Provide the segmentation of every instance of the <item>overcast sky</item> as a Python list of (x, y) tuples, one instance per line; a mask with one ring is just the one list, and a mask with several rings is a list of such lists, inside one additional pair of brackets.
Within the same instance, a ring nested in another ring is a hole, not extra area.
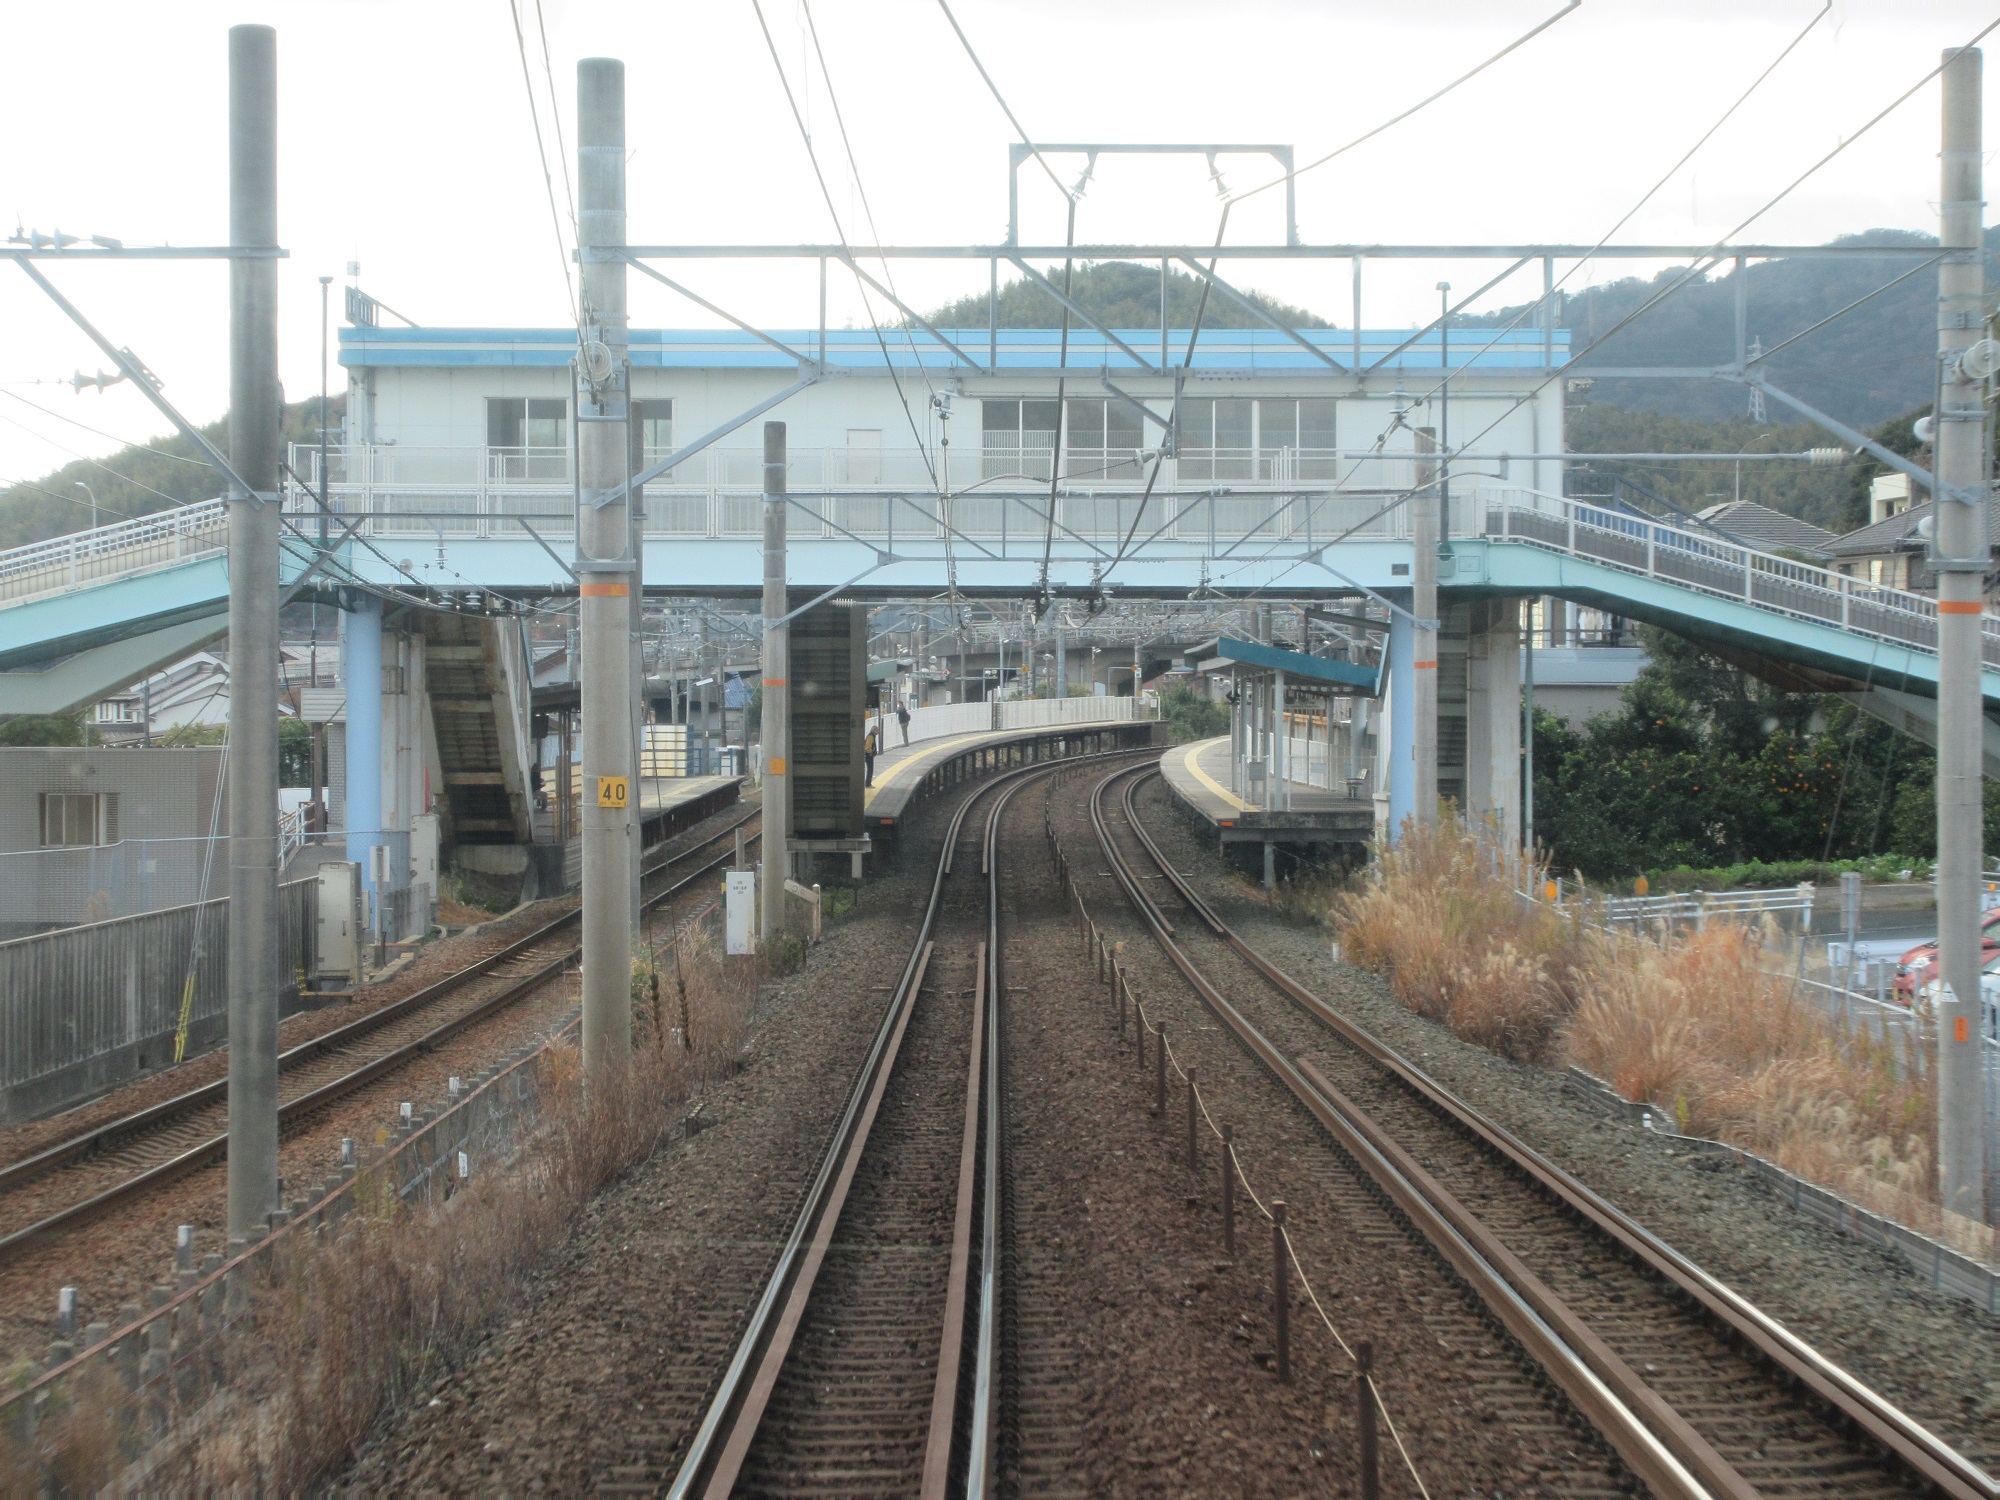
[[(349, 260), (367, 290), (422, 324), (563, 325), (568, 297), (508, 0), (85, 0), (67, 5), (0, 7), (0, 214), (29, 228), (116, 236), (128, 243), (218, 243), (226, 237), (226, 28), (253, 19), (279, 29), (281, 359), (288, 397), (310, 395), (320, 383), (319, 275), (334, 275), (334, 320)], [(1716, 119), (1820, 8), (1818, 0), (1587, 0), (1553, 27), (1433, 107), (1298, 182), (1300, 231), (1308, 242), (1595, 242)], [(1562, 0), (954, 0), (954, 11), (1025, 128), (1040, 140), (1292, 142), (1305, 162), (1406, 108), (1558, 9)], [(627, 61), (630, 233), (634, 242), (818, 242), (834, 233), (749, 0), (541, 0), (557, 106), (552, 114), (533, 0), (521, 0), (530, 75), (560, 201), (555, 131), (574, 152), (575, 60), (599, 54)], [(820, 0), (812, 8), (832, 85), (817, 67), (799, 0), (765, 0), (764, 11), (852, 242), (873, 238), (833, 114), (837, 97), (875, 223), (886, 242), (993, 242), (1005, 233), (1008, 126), (933, 0)], [(2000, 13), (1994, 0), (1840, 0), (1715, 139), (1618, 236), (1626, 242), (1708, 243), (1723, 235)], [(0, 480), (20, 479), (160, 433), (165, 423), (130, 389), (73, 395), (67, 377), (102, 365), (96, 351), (18, 271), (0, 267)], [(195, 420), (220, 416), (226, 401), (226, 273), (218, 263), (49, 268), (116, 343), (133, 346)], [(1746, 231), (1745, 240), (1799, 243), (1882, 225), (1935, 232), (1938, 96), (1934, 82)], [(1213, 237), (1218, 203), (1200, 160), (1106, 161), (1079, 208), (1078, 241)], [(765, 325), (808, 325), (816, 315), (813, 268), (689, 266), (697, 290)], [(1370, 276), (1367, 323), (1403, 327), (1430, 316), (1439, 277), (1475, 286), (1475, 268), (1429, 265)], [(1234, 276), (1347, 322), (1347, 271), (1239, 267)], [(982, 287), (984, 270), (901, 265), (899, 288), (921, 307)], [(634, 277), (634, 324), (701, 327), (713, 317)], [(1023, 171), (1024, 239), (1061, 241), (1062, 199), (1030, 170)], [(1270, 192), (1235, 211), (1231, 241), (1278, 240), (1282, 194)], [(1224, 160), (1229, 189), (1263, 181), (1268, 163)], [(832, 320), (865, 322), (859, 297), (835, 282)], [(1630, 270), (1611, 263), (1580, 272), (1573, 286)], [(1495, 291), (1493, 305), (1526, 299), (1527, 282)]]

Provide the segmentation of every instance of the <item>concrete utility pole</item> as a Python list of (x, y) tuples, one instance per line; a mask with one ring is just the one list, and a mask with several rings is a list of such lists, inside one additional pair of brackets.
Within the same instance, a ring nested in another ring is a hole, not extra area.
[(1987, 568), (1986, 507), (1988, 441), (1981, 383), (1967, 375), (1959, 356), (1983, 334), (1981, 56), (1977, 49), (1954, 49), (1944, 53), (1942, 134), (1941, 247), (1946, 254), (1939, 271), (1938, 351), (1941, 401), (1935, 416), (1934, 550), (1938, 580), (1939, 667), (1937, 765), (1939, 964), (1945, 998), (1938, 1004), (1939, 1177), (1947, 1240), (1973, 1248), (1988, 1236), (1984, 1175), (1984, 1106), (1980, 1049), (1980, 898), (1983, 710), (1980, 678), (1984, 572)]
[[(231, 344), (231, 465), (255, 493), (229, 495), (231, 713), (229, 731), (228, 1105), (227, 1224), (231, 1242), (258, 1237), (278, 1202), (278, 1002), (280, 963), (277, 881), (279, 502), (280, 389), (277, 362), (277, 261), (268, 257), (230, 262)], [(230, 230), (233, 247), (277, 247), (275, 30), (262, 25), (238, 25), (229, 31)]]
[(760, 939), (768, 944), (782, 931), (783, 883), (789, 873), (790, 808), (788, 799), (789, 667), (786, 572), (787, 500), (787, 436), (784, 422), (772, 421), (764, 423), (764, 540), (762, 702), (761, 734), (764, 762), (762, 793), (763, 876), (760, 897)]
[[(581, 269), (582, 302), (576, 385), (580, 503), (576, 565), (579, 581), (584, 796), (582, 814), (582, 986), (583, 1058), (586, 1081), (624, 1064), (630, 1051), (631, 967), (636, 941), (635, 846), (638, 838), (639, 790), (635, 757), (632, 649), (633, 541), (630, 498), (622, 488), (629, 475), (626, 278), (624, 263), (584, 260)], [(578, 191), (580, 244), (585, 248), (625, 244), (624, 68), (616, 59), (583, 59), (578, 64)]]
[[(1410, 748), (1414, 763), (1413, 812), (1420, 826), (1434, 825), (1438, 812), (1437, 740), (1438, 685), (1437, 681), (1438, 629), (1437, 562), (1444, 500), (1436, 460), (1419, 456), (1416, 468), (1417, 493), (1412, 502), (1412, 612), (1417, 619), (1412, 634), (1413, 731)], [(1418, 455), (1432, 455), (1437, 450), (1434, 432), (1420, 427), (1414, 436)]]

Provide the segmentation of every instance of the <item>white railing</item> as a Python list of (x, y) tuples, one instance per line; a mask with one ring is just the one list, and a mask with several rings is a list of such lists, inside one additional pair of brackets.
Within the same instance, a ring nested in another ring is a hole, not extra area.
[[(1937, 640), (1937, 606), (1933, 597), (1861, 581), (1826, 568), (1731, 543), (1713, 535), (1679, 529), (1633, 513), (1514, 486), (1482, 485), (1473, 504), (1454, 504), (1454, 534), (1483, 535), (1487, 540), (1534, 546), (1776, 614), (1827, 625), (1872, 640), (1934, 653)], [(2000, 667), (2000, 618), (1989, 612), (1982, 617), (1982, 657), (1987, 665)]]
[(226, 503), (218, 498), (0, 551), (0, 602), (15, 602), (222, 551), (227, 543)]
[[(1140, 505), (1154, 462), (1135, 448), (1069, 449), (1055, 516), (1057, 535), (1099, 542), (1160, 537), (1177, 540), (1326, 538), (1343, 533), (1378, 538), (1402, 534), (1399, 507), (1382, 513), (1384, 489), (1413, 483), (1413, 459), (1324, 449), (1190, 450), (1161, 464), (1152, 499)], [(938, 487), (949, 489), (949, 524), (958, 534), (983, 540), (1038, 542), (1047, 530), (1050, 447), (952, 447), (947, 460), (915, 449), (794, 448), (788, 455), (794, 537), (932, 540), (945, 535)], [(328, 450), (329, 499), (344, 515), (367, 514), (363, 534), (385, 536), (524, 536), (523, 523), (545, 538), (572, 535), (574, 496), (563, 450), (357, 446)], [(695, 455), (646, 486), (646, 528), (649, 536), (760, 537), (761, 449), (716, 447)], [(303, 443), (292, 450), (292, 468), (317, 487), (319, 450)], [(295, 486), (287, 508), (311, 513), (314, 500)], [(1322, 487), (1313, 495), (1286, 492), (1300, 483)], [(1240, 467), (1254, 478), (1217, 478)], [(1177, 493), (1191, 483), (1200, 494)]]
[(1800, 931), (1809, 931), (1814, 900), (1814, 887), (1809, 882), (1794, 887), (1708, 892), (1699, 891), (1628, 897), (1613, 897), (1587, 902), (1589, 911), (1606, 925), (1643, 927), (1658, 923), (1690, 923), (1699, 929), (1712, 916), (1732, 920), (1765, 915), (1800, 914)]
[(308, 815), (309, 807), (306, 803), (280, 813), (278, 824), (279, 847), (278, 866), (281, 871), (293, 855), (307, 843), (309, 836)]
[[(958, 704), (921, 706), (911, 712), (908, 737), (910, 743), (971, 733), (1041, 727), (1129, 721), (1134, 717), (1134, 701), (1131, 697), (1079, 696), (1058, 699), (988, 700)], [(899, 746), (904, 740), (892, 709), (881, 713), (885, 749)]]

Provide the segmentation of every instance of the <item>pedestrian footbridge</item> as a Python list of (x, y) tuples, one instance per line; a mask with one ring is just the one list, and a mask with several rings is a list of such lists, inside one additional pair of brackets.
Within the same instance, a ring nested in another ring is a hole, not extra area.
[[(1051, 537), (1046, 493), (993, 499), (961, 525), (932, 496), (918, 523), (895, 523), (896, 507), (871, 488), (873, 512), (845, 502), (837, 485), (797, 493), (789, 562), (795, 586), (849, 585), (862, 597), (940, 591), (952, 572), (964, 592), (1021, 595), (1034, 586), (1045, 555), (1056, 586), (1087, 587), (1095, 577), (1132, 597), (1184, 597), (1200, 589), (1333, 596), (1369, 590), (1395, 599), (1410, 587), (1409, 507), (1393, 492), (1296, 489), (1288, 485), (1190, 485), (1162, 495), (1063, 492)], [(1936, 717), (1936, 601), (1627, 511), (1481, 478), (1453, 495), (1450, 534), (1438, 567), (1443, 601), (1550, 595), (1662, 626), (1788, 687), (1845, 693), (1919, 737)], [(223, 503), (211, 501), (0, 553), (0, 701), (7, 713), (60, 712), (89, 702), (224, 632), (228, 579)], [(552, 505), (532, 517), (516, 504), (440, 522), (432, 499), (405, 505), (375, 495), (367, 512), (337, 517), (335, 555), (321, 576), (379, 591), (486, 590), (520, 597), (562, 593), (575, 587), (556, 559), (569, 549), (569, 518)], [(760, 543), (716, 505), (660, 514), (676, 530), (647, 530), (645, 585), (658, 594), (753, 592), (761, 582)], [(298, 494), (290, 497), (283, 577), (289, 587), (308, 566), (316, 523)], [(1983, 695), (1990, 715), (2000, 719), (2000, 616), (1983, 618)], [(2000, 730), (1990, 765), (2000, 772)]]

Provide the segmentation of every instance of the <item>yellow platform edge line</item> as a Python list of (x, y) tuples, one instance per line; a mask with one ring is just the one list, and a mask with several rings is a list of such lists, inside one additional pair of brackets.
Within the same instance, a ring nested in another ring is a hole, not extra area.
[(866, 789), (864, 797), (864, 810), (872, 803), (879, 792), (905, 779), (914, 779), (934, 767), (937, 761), (947, 757), (942, 752), (987, 738), (996, 733), (1008, 733), (1012, 731), (981, 731), (942, 740), (904, 759), (884, 773), (879, 783)]
[(1239, 798), (1201, 769), (1197, 760), (1198, 754), (1216, 741), (1202, 741), (1189, 746), (1182, 754), (1182, 766), (1192, 777), (1216, 796), (1227, 806), (1239, 812), (1250, 810), (1250, 804)]

